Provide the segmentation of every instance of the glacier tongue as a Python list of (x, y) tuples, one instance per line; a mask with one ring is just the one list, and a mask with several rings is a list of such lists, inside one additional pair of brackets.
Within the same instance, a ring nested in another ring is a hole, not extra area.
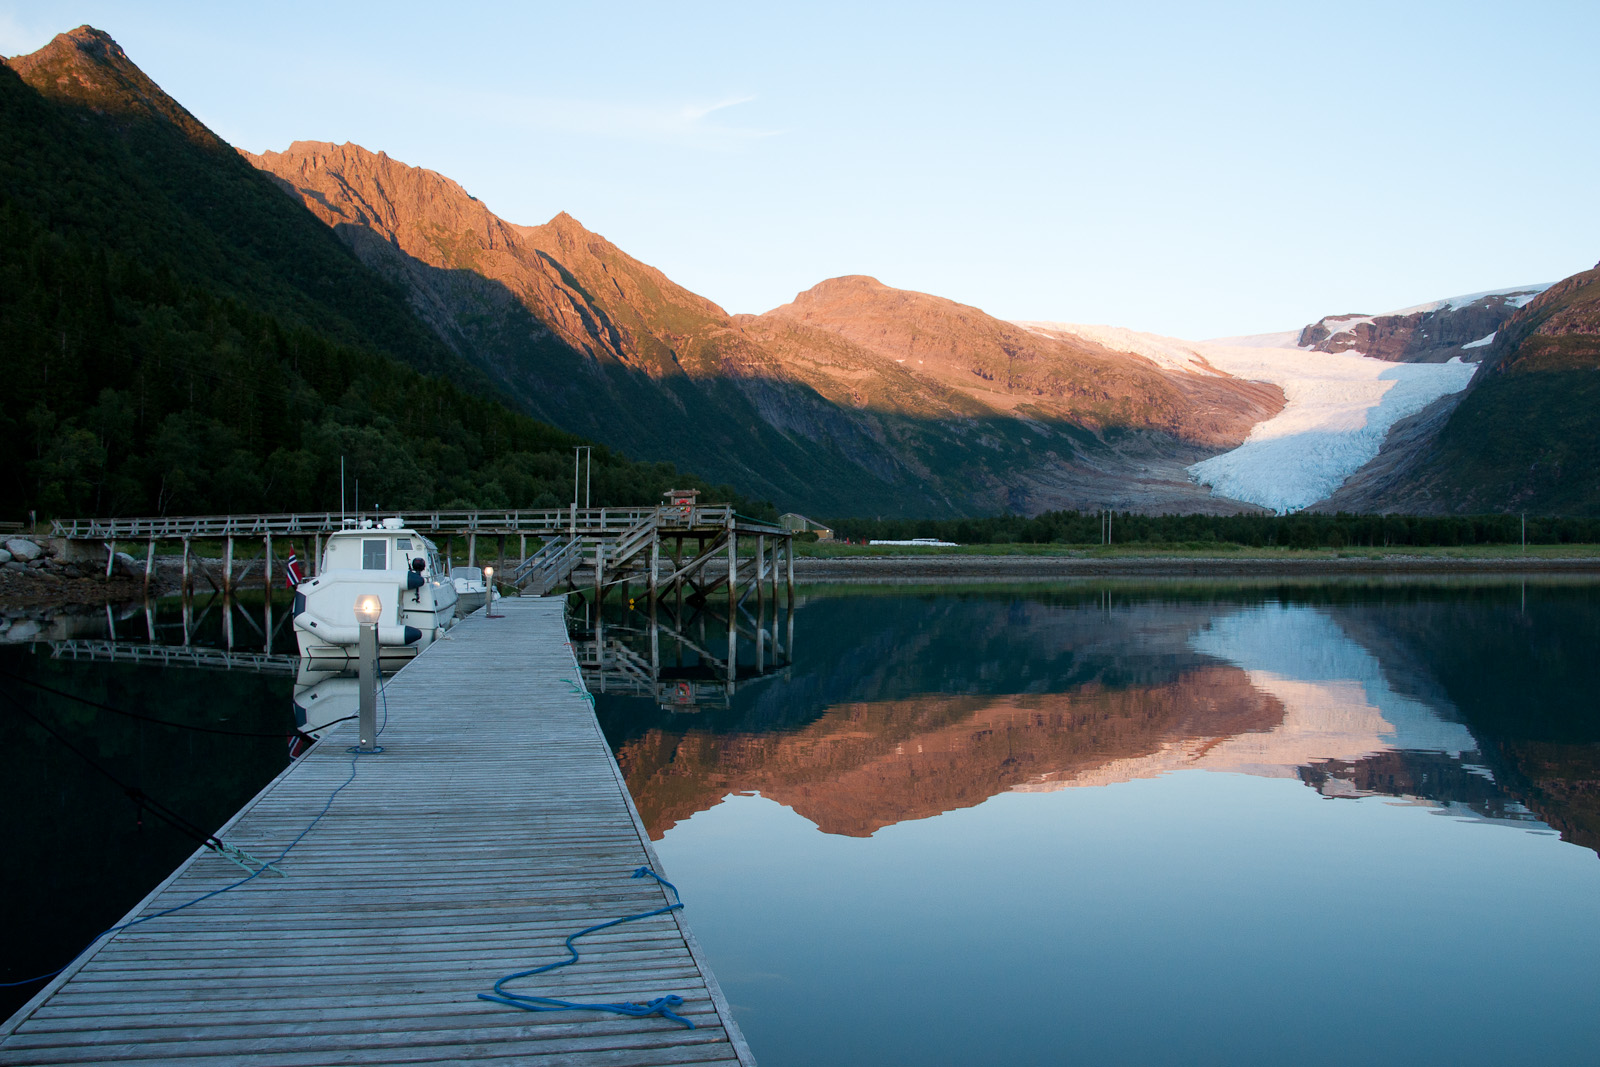
[(1191, 479), (1211, 487), (1213, 494), (1254, 503), (1281, 513), (1299, 510), (1331, 495), (1348, 477), (1376, 456), (1391, 426), (1440, 398), (1467, 387), (1478, 366), (1454, 359), (1442, 364), (1393, 363), (1348, 353), (1321, 353), (1289, 348), (1253, 348), (1205, 343), (1194, 346), (1213, 367), (1241, 378), (1274, 383), (1284, 390), (1286, 405), (1279, 414), (1256, 425), (1240, 447), (1188, 467)]

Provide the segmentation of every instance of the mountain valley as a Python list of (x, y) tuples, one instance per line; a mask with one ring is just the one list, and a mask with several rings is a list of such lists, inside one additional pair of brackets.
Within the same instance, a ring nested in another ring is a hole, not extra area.
[[(257, 155), (231, 149), (142, 74), (107, 35), (84, 26), (32, 55), (8, 60), (11, 162), (5, 169), (7, 211), (82, 243), (87, 257), (109, 254), (258, 308), (338, 344), (365, 347), (647, 464), (673, 464), (779, 506), (816, 515), (949, 516), (1054, 510), (1228, 513), (1328, 508), (1435, 513), (1547, 507), (1588, 515), (1600, 508), (1589, 378), (1597, 362), (1592, 275), (1441, 300), (1385, 314), (1335, 314), (1285, 334), (1191, 342), (1110, 326), (999, 320), (974, 307), (855, 275), (827, 279), (763, 314), (730, 314), (561, 212), (540, 226), (509, 223), (448, 177), (351, 144), (303, 142)], [(73, 149), (86, 135), (62, 118), (85, 108), (104, 135)], [(89, 395), (50, 416), (72, 422), (96, 403)], [(96, 198), (68, 200), (65, 189), (100, 188)], [(495, 484), (533, 485), (528, 476), (506, 472)], [(554, 467), (533, 478), (553, 493)]]

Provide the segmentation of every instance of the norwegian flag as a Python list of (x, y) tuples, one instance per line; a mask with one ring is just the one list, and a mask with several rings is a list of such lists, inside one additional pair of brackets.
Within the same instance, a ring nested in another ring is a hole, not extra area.
[(293, 589), (304, 580), (296, 555), (292, 553), (286, 564), (286, 588)]

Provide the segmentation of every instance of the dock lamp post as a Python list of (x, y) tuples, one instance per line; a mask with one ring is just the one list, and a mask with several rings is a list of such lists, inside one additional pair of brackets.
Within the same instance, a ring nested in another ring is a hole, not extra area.
[(376, 743), (376, 684), (378, 649), (377, 625), (381, 616), (382, 606), (379, 596), (368, 594), (357, 598), (354, 608), (359, 634), (359, 743), (354, 752), (367, 754), (383, 751)]
[(495, 598), (494, 575), (494, 568), (487, 565), (484, 569), (485, 591), (485, 619), (501, 617), (493, 612), (493, 603)]

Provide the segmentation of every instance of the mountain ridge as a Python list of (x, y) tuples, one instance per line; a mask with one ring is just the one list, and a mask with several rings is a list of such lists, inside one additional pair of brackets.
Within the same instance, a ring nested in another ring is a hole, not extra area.
[[(1182, 475), (1182, 465), (1243, 439), (1254, 419), (1281, 402), (1273, 389), (1240, 382), (1221, 388), (1169, 382), (1143, 357), (1038, 337), (943, 298), (874, 286), (877, 300), (935, 309), (923, 334), (964, 332), (981, 343), (975, 358), (930, 375), (849, 325), (847, 313), (811, 321), (782, 307), (760, 315), (734, 315), (633, 258), (564, 213), (537, 227), (503, 221), (449, 179), (356, 146), (298, 142), (285, 151), (250, 156), (334, 229), (364, 261), (409, 286), (418, 311), (534, 414), (616, 444), (626, 435), (672, 460), (760, 490), (799, 509), (825, 513), (969, 514), (982, 511), (1141, 505), (1141, 495), (1175, 510), (1249, 510), (1251, 506), (1209, 496)], [(1020, 357), (1031, 364), (1026, 375), (1001, 369)], [(607, 422), (603, 412), (626, 411), (627, 428)], [(821, 282), (815, 296), (861, 283)]]

